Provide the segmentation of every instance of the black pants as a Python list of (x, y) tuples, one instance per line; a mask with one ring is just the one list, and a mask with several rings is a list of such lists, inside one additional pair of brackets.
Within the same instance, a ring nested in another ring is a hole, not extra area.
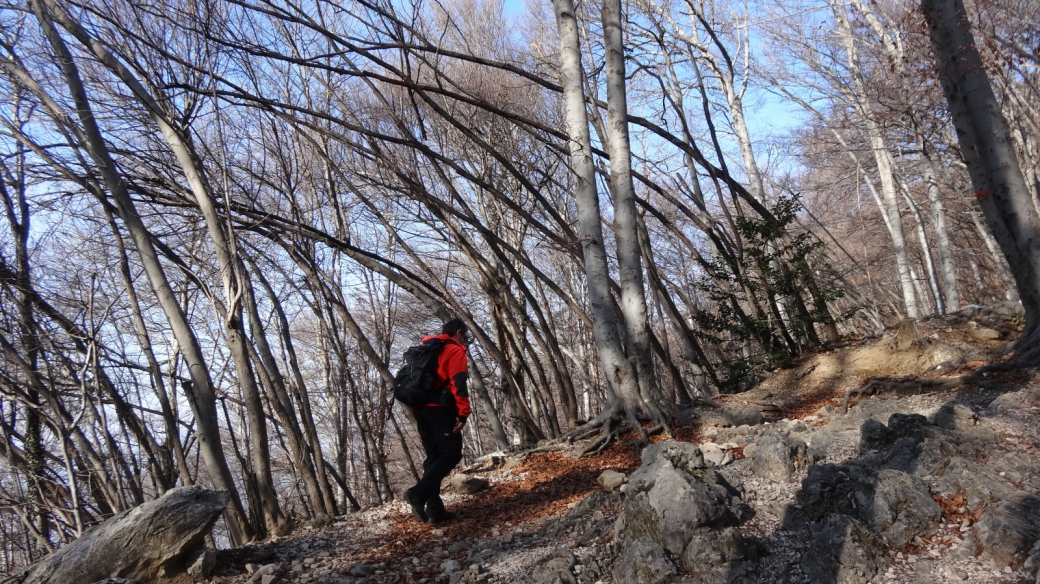
[(414, 412), (420, 437), (426, 456), (423, 465), (424, 474), (420, 481), (412, 490), (420, 500), (425, 501), (434, 495), (439, 494), (442, 481), (462, 459), (462, 433), (452, 433), (453, 428), (456, 423), (456, 416), (452, 408), (440, 407), (415, 408)]

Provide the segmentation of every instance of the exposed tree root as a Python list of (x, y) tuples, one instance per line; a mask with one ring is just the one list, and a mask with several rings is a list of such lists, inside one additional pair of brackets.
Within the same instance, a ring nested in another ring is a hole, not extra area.
[(620, 439), (621, 435), (630, 427), (639, 434), (638, 445), (643, 446), (647, 444), (650, 436), (660, 433), (672, 434), (672, 429), (662, 413), (656, 411), (645, 417), (645, 421), (655, 424), (649, 430), (643, 427), (643, 420), (634, 412), (627, 410), (620, 403), (616, 403), (604, 411), (596, 418), (582, 426), (574, 429), (562, 435), (557, 442), (569, 444), (599, 435), (593, 442), (582, 450), (578, 457), (599, 455), (613, 442)]
[(848, 407), (853, 395), (861, 397), (868, 392), (875, 395), (882, 391), (906, 394), (915, 393), (920, 393), (937, 389), (949, 389), (961, 387), (970, 383), (977, 383), (973, 375), (950, 378), (921, 378), (914, 376), (896, 378), (884, 377), (871, 379), (863, 386), (849, 390), (846, 394), (843, 404), (844, 413), (848, 413)]

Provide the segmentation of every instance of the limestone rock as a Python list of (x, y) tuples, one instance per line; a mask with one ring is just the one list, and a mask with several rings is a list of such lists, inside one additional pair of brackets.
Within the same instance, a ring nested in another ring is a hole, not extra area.
[(856, 584), (874, 581), (874, 577), (888, 561), (881, 543), (865, 526), (855, 519), (843, 514), (831, 514), (823, 521), (813, 527), (813, 540), (802, 560), (802, 566), (810, 581), (815, 582), (827, 582), (837, 584)]
[(457, 474), (451, 477), (451, 484), (455, 491), (464, 494), (473, 494), (478, 492), (485, 488), (489, 485), (489, 481), (485, 479), (464, 474)]
[(609, 469), (601, 473), (597, 480), (597, 481), (604, 490), (609, 491), (617, 491), (626, 480), (625, 474)]
[(940, 493), (951, 495), (958, 493), (963, 493), (968, 506), (973, 509), (1001, 501), (1009, 497), (1017, 491), (1016, 487), (993, 471), (972, 461), (960, 457), (956, 457), (951, 459), (935, 485)]
[(985, 553), (1000, 563), (1023, 562), (1030, 550), (1040, 538), (1040, 496), (1019, 491), (997, 506), (986, 511), (974, 527), (980, 543)]
[(864, 520), (873, 532), (879, 535), (892, 547), (901, 547), (910, 543), (915, 536), (933, 533), (938, 526), (943, 511), (930, 495), (928, 485), (921, 479), (900, 471), (889, 469), (883, 469), (871, 480), (866, 481), (862, 489), (857, 491), (854, 496), (859, 503), (858, 508), (860, 518)]
[(186, 567), (186, 573), (196, 579), (203, 579), (207, 578), (211, 575), (216, 564), (217, 556), (216, 550), (209, 548), (203, 548), (192, 553), (187, 559), (185, 563)]
[(712, 442), (708, 442), (699, 445), (704, 460), (711, 463), (716, 466), (722, 466), (722, 462), (725, 458), (726, 453), (719, 444)]
[(698, 470), (707, 468), (699, 447), (694, 444), (671, 440), (667, 440), (659, 443), (652, 444), (644, 449), (641, 455), (641, 462), (643, 466), (649, 466), (660, 460), (666, 460), (677, 469), (692, 473)]
[(941, 509), (931, 497), (927, 483), (921, 479), (894, 469), (879, 469), (867, 465), (860, 461), (853, 461), (842, 465), (815, 465), (810, 468), (798, 496), (802, 509), (811, 520), (818, 520), (830, 514), (839, 513), (856, 518), (875, 534), (893, 547), (903, 546), (912, 541), (914, 537), (934, 532), (942, 516)]
[(969, 431), (974, 430), (976, 426), (989, 424), (981, 418), (970, 408), (961, 404), (945, 404), (940, 409), (933, 417), (933, 423), (938, 427), (951, 430), (962, 430)]
[[(670, 441), (649, 446), (643, 453), (643, 465), (632, 475), (626, 488), (626, 504), (618, 522), (618, 538), (633, 541), (629, 551), (646, 548), (652, 552), (657, 546), (671, 555), (666, 557), (672, 566), (677, 562), (686, 573), (703, 582), (726, 581), (725, 575), (738, 563), (742, 562), (752, 554), (736, 526), (749, 516), (749, 509), (740, 501), (739, 494), (720, 474), (707, 466), (697, 445)], [(647, 572), (665, 565), (655, 560), (640, 568), (619, 568), (625, 577), (634, 578), (637, 571)], [(654, 580), (627, 580), (641, 582)], [(636, 543), (645, 539), (649, 543)]]
[(667, 577), (678, 573), (678, 569), (661, 546), (649, 539), (639, 538), (629, 543), (625, 552), (615, 566), (613, 573), (614, 579), (617, 584), (642, 584), (652, 582), (657, 582)]
[(745, 541), (739, 529), (732, 527), (718, 529), (703, 528), (694, 533), (679, 559), (680, 566), (685, 573), (695, 577), (696, 581), (707, 581), (719, 579), (726, 581), (726, 574), (737, 564), (743, 561), (756, 559), (757, 549)]
[(205, 489), (196, 485), (169, 490), (163, 497), (116, 515), (86, 533), (74, 542), (51, 554), (32, 568), (22, 584), (65, 584), (73, 582), (93, 582), (115, 577), (151, 582), (157, 580), (161, 573), (174, 574), (184, 570), (188, 554), (202, 545), (204, 538), (229, 502), (227, 491)]
[(805, 457), (806, 447), (804, 443), (792, 440), (785, 434), (778, 432), (768, 432), (761, 436), (755, 443), (749, 455), (746, 448), (744, 454), (751, 459), (753, 472), (759, 476), (775, 480), (786, 480), (794, 471), (796, 463), (801, 461)]

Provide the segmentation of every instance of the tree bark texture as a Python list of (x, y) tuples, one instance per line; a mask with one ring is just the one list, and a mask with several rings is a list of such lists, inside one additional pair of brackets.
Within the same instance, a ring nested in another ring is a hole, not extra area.
[[(578, 25), (572, 0), (552, 0), (560, 39), (561, 61), (560, 71), (568, 133), (568, 146), (573, 174), (573, 191), (578, 217), (578, 234), (583, 254), (589, 305), (592, 316), (595, 343), (604, 374), (614, 393), (621, 400), (618, 404), (634, 414), (641, 399), (635, 369), (624, 353), (618, 332), (616, 315), (614, 311), (595, 175), (595, 169), (585, 101)], [(604, 412), (610, 415), (617, 412)]]
[(952, 114), (958, 140), (970, 174), (974, 190), (987, 224), (1007, 259), (1026, 313), (1026, 325), (1019, 342), (1020, 350), (1035, 345), (1040, 337), (1040, 219), (1031, 201), (1030, 193), (1013, 147), (1009, 128), (994, 94), (976, 45), (962, 0), (922, 0), (922, 7), (928, 26), (941, 84)]
[(617, 251), (621, 297), (621, 308), (630, 356), (637, 373), (642, 401), (626, 404), (627, 408), (656, 414), (659, 389), (653, 365), (648, 316), (632, 171), (625, 72), (625, 56), (621, 0), (603, 0), (601, 15), (603, 27), (607, 97), (607, 138), (610, 157), (610, 184), (614, 205), (614, 229)]

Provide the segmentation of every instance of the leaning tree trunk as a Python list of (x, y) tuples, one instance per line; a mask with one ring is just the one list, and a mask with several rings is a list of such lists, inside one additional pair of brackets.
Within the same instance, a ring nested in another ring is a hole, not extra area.
[(232, 356), (248, 422), (250, 445), (249, 451), (255, 477), (255, 488), (261, 505), (266, 531), (280, 535), (289, 525), (280, 508), (272, 479), (265, 413), (248, 351), (243, 314), (242, 297), (250, 283), (243, 275), (244, 270), (235, 250), (234, 235), (225, 225), (191, 143), (167, 118), (158, 101), (149, 93), (142, 83), (96, 42), (89, 39), (81, 29), (75, 26), (73, 31), (85, 44), (89, 43), (95, 55), (130, 88), (160, 129), (177, 160), (204, 219), (215, 249), (226, 299), (225, 327), (228, 346)]
[(951, 111), (960, 146), (980, 205), (987, 223), (1007, 259), (1026, 313), (1026, 324), (1018, 343), (1018, 351), (1025, 351), (1040, 341), (1040, 218), (1032, 204), (1030, 193), (1013, 147), (1009, 128), (994, 94), (973, 37), (962, 0), (922, 0), (922, 8), (930, 31), (931, 41), (943, 90)]
[[(578, 217), (578, 234), (582, 247), (587, 290), (593, 323), (593, 335), (604, 374), (614, 393), (616, 399), (597, 419), (605, 425), (606, 431), (597, 448), (605, 446), (612, 437), (613, 420), (616, 415), (623, 412), (633, 419), (645, 403), (640, 394), (636, 371), (624, 353), (617, 329), (617, 319), (614, 312), (595, 176), (595, 170), (584, 93), (578, 25), (572, 0), (552, 0), (560, 37), (561, 53), (560, 73), (563, 90), (574, 184), (573, 188)], [(636, 428), (643, 432), (639, 424), (635, 423)]]
[[(215, 393), (207, 365), (197, 338), (179, 304), (160, 263), (151, 238), (118, 172), (98, 127), (76, 65), (63, 40), (54, 28), (41, 0), (33, 3), (34, 12), (62, 64), (65, 80), (70, 90), (83, 129), (76, 134), (86, 145), (105, 182), (115, 199), (120, 216), (130, 233), (149, 281), (166, 316), (183, 355), (191, 380), (187, 391), (189, 402), (197, 422), (196, 434), (202, 455), (214, 485), (229, 490), (230, 504), (224, 513), (232, 545), (240, 545), (252, 539), (253, 531), (246, 517), (222, 447), (215, 401)], [(59, 12), (63, 24), (76, 25)], [(53, 12), (55, 8), (48, 2), (48, 9)]]

